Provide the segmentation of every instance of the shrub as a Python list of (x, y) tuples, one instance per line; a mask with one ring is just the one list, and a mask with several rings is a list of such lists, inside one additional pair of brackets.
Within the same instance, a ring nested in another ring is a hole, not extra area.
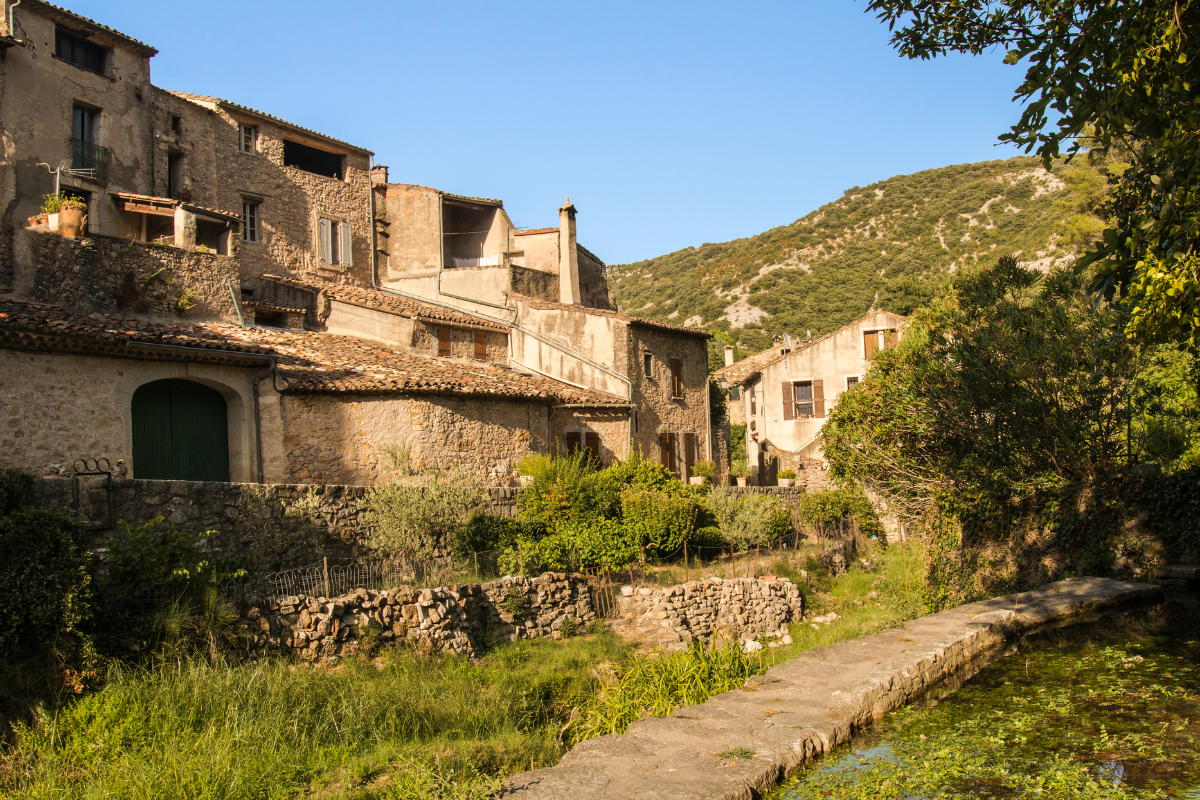
[(641, 486), (629, 486), (621, 494), (622, 517), (627, 528), (634, 532), (646, 553), (660, 558), (673, 556), (693, 534), (699, 505), (694, 497), (680, 489), (676, 491), (652, 489)]
[(702, 460), (694, 463), (692, 467), (692, 474), (696, 476), (704, 478), (710, 482), (715, 478), (716, 472), (716, 464), (711, 461), (706, 461)]
[(762, 546), (787, 533), (790, 526), (790, 514), (786, 507), (775, 498), (759, 495), (736, 496), (725, 487), (716, 487), (709, 496), (708, 505), (714, 516), (723, 538), (738, 549)]
[(85, 202), (78, 197), (60, 193), (58, 194), (48, 194), (43, 197), (40, 214), (51, 214), (58, 213), (65, 209), (71, 209), (85, 211), (87, 207)]
[(419, 468), (412, 462), (410, 445), (402, 443), (390, 449), (393, 472), (392, 480), (381, 486), (372, 487), (365, 499), (364, 524), (369, 532), (368, 545), (386, 555), (402, 562), (430, 558), (439, 547), (453, 542), (456, 535), (468, 522), (485, 500), (485, 493), (478, 479), (461, 469), (442, 471)]
[(730, 467), (730, 475), (735, 478), (747, 478), (750, 474), (750, 470), (747, 461), (743, 460), (733, 461)]
[(866, 536), (879, 536), (884, 532), (874, 509), (860, 489), (841, 488), (808, 493), (802, 497), (798, 506), (798, 515), (802, 521), (823, 536), (833, 533), (842, 534), (856, 530)]
[(790, 469), (786, 469), (778, 473), (778, 478), (787, 479), (796, 479), (797, 474), (794, 470)]

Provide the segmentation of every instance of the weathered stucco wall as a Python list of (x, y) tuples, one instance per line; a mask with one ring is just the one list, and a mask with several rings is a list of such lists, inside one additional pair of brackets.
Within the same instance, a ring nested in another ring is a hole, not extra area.
[[(560, 267), (560, 253), (559, 249), (560, 235), (558, 227), (528, 231), (516, 231), (513, 238), (515, 250), (522, 254), (514, 258), (515, 263), (526, 268), (557, 275)], [(557, 293), (553, 299), (558, 299)]]
[(628, 397), (627, 383), (573, 355), (582, 356), (620, 375), (624, 375), (628, 365), (626, 323), (614, 316), (591, 313), (578, 307), (556, 305), (539, 308), (537, 302), (518, 297), (517, 303), (519, 324), (550, 341), (552, 345), (516, 330), (512, 334), (513, 359), (553, 377), (620, 397)]
[[(117, 312), (164, 315), (173, 319), (239, 321), (231, 290), (238, 291), (239, 277), (236, 258), (162, 245), (149, 244), (102, 236), (70, 238), (51, 233), (22, 232), (34, 242), (34, 280), (28, 295), (31, 300), (56, 304), (80, 315)], [(194, 306), (187, 310), (180, 304), (189, 298)]]
[(228, 412), (230, 476), (235, 481), (250, 481), (254, 475), (253, 376), (259, 370), (207, 365), (42, 353), (0, 349), (0, 368), (4, 391), (0, 392), (0, 447), (6, 463), (41, 476), (52, 465), (68, 466), (79, 457), (106, 458), (114, 465), (124, 459), (132, 478), (138, 469), (132, 458), (131, 402), (134, 391), (144, 383), (165, 378), (185, 378), (215, 388), (225, 397)]
[(388, 184), (383, 204), (377, 211), (383, 222), (380, 246), (385, 249), (386, 259), (380, 267), (384, 281), (396, 280), (406, 273), (436, 270), (441, 266), (441, 221), (440, 192), (427, 187), (403, 184)]
[(578, 268), (580, 284), (581, 302), (585, 306), (602, 309), (612, 309), (605, 272), (605, 265), (593, 254), (582, 247), (577, 247), (578, 255)]
[(411, 443), (415, 462), (443, 469), (461, 466), (491, 485), (516, 483), (516, 463), (527, 454), (547, 451), (546, 422), (539, 404), (487, 399), (463, 399), (432, 397), (354, 397), (335, 395), (284, 395), (280, 398), (281, 416), (282, 470), (268, 472), (268, 480), (287, 483), (375, 484), (385, 479), (389, 471), (388, 448), (403, 441)]

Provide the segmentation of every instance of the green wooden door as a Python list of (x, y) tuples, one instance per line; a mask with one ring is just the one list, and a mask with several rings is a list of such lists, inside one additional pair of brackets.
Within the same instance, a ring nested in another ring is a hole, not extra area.
[(133, 446), (133, 466), (135, 478), (143, 479), (218, 481), (229, 481), (227, 408), (223, 396), (214, 389), (195, 382), (181, 379), (164, 379), (143, 385), (135, 391), (132, 402)]

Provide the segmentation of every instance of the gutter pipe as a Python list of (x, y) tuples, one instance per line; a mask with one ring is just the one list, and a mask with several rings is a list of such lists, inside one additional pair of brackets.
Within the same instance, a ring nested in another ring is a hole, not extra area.
[(16, 39), (15, 30), (15, 18), (14, 14), (16, 7), (21, 4), (22, 0), (16, 0), (9, 6), (8, 21), (8, 35), (14, 39)]

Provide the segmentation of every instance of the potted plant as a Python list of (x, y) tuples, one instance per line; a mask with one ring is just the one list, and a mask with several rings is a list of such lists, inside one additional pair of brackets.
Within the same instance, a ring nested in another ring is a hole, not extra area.
[(69, 237), (76, 237), (83, 233), (86, 208), (85, 202), (80, 198), (59, 193), (44, 196), (41, 209), (41, 216), (29, 220), (35, 224), (47, 224), (51, 231), (57, 230), (61, 235)]
[(730, 469), (730, 475), (735, 478), (739, 487), (743, 487), (747, 486), (748, 478), (750, 474), (750, 470), (747, 461), (743, 460), (732, 462)]
[(716, 474), (716, 464), (711, 461), (700, 460), (696, 462), (692, 465), (690, 483), (697, 485), (702, 485), (706, 483), (711, 483)]
[(777, 482), (780, 487), (789, 487), (793, 486), (796, 478), (796, 472), (791, 469), (785, 469), (778, 474)]

